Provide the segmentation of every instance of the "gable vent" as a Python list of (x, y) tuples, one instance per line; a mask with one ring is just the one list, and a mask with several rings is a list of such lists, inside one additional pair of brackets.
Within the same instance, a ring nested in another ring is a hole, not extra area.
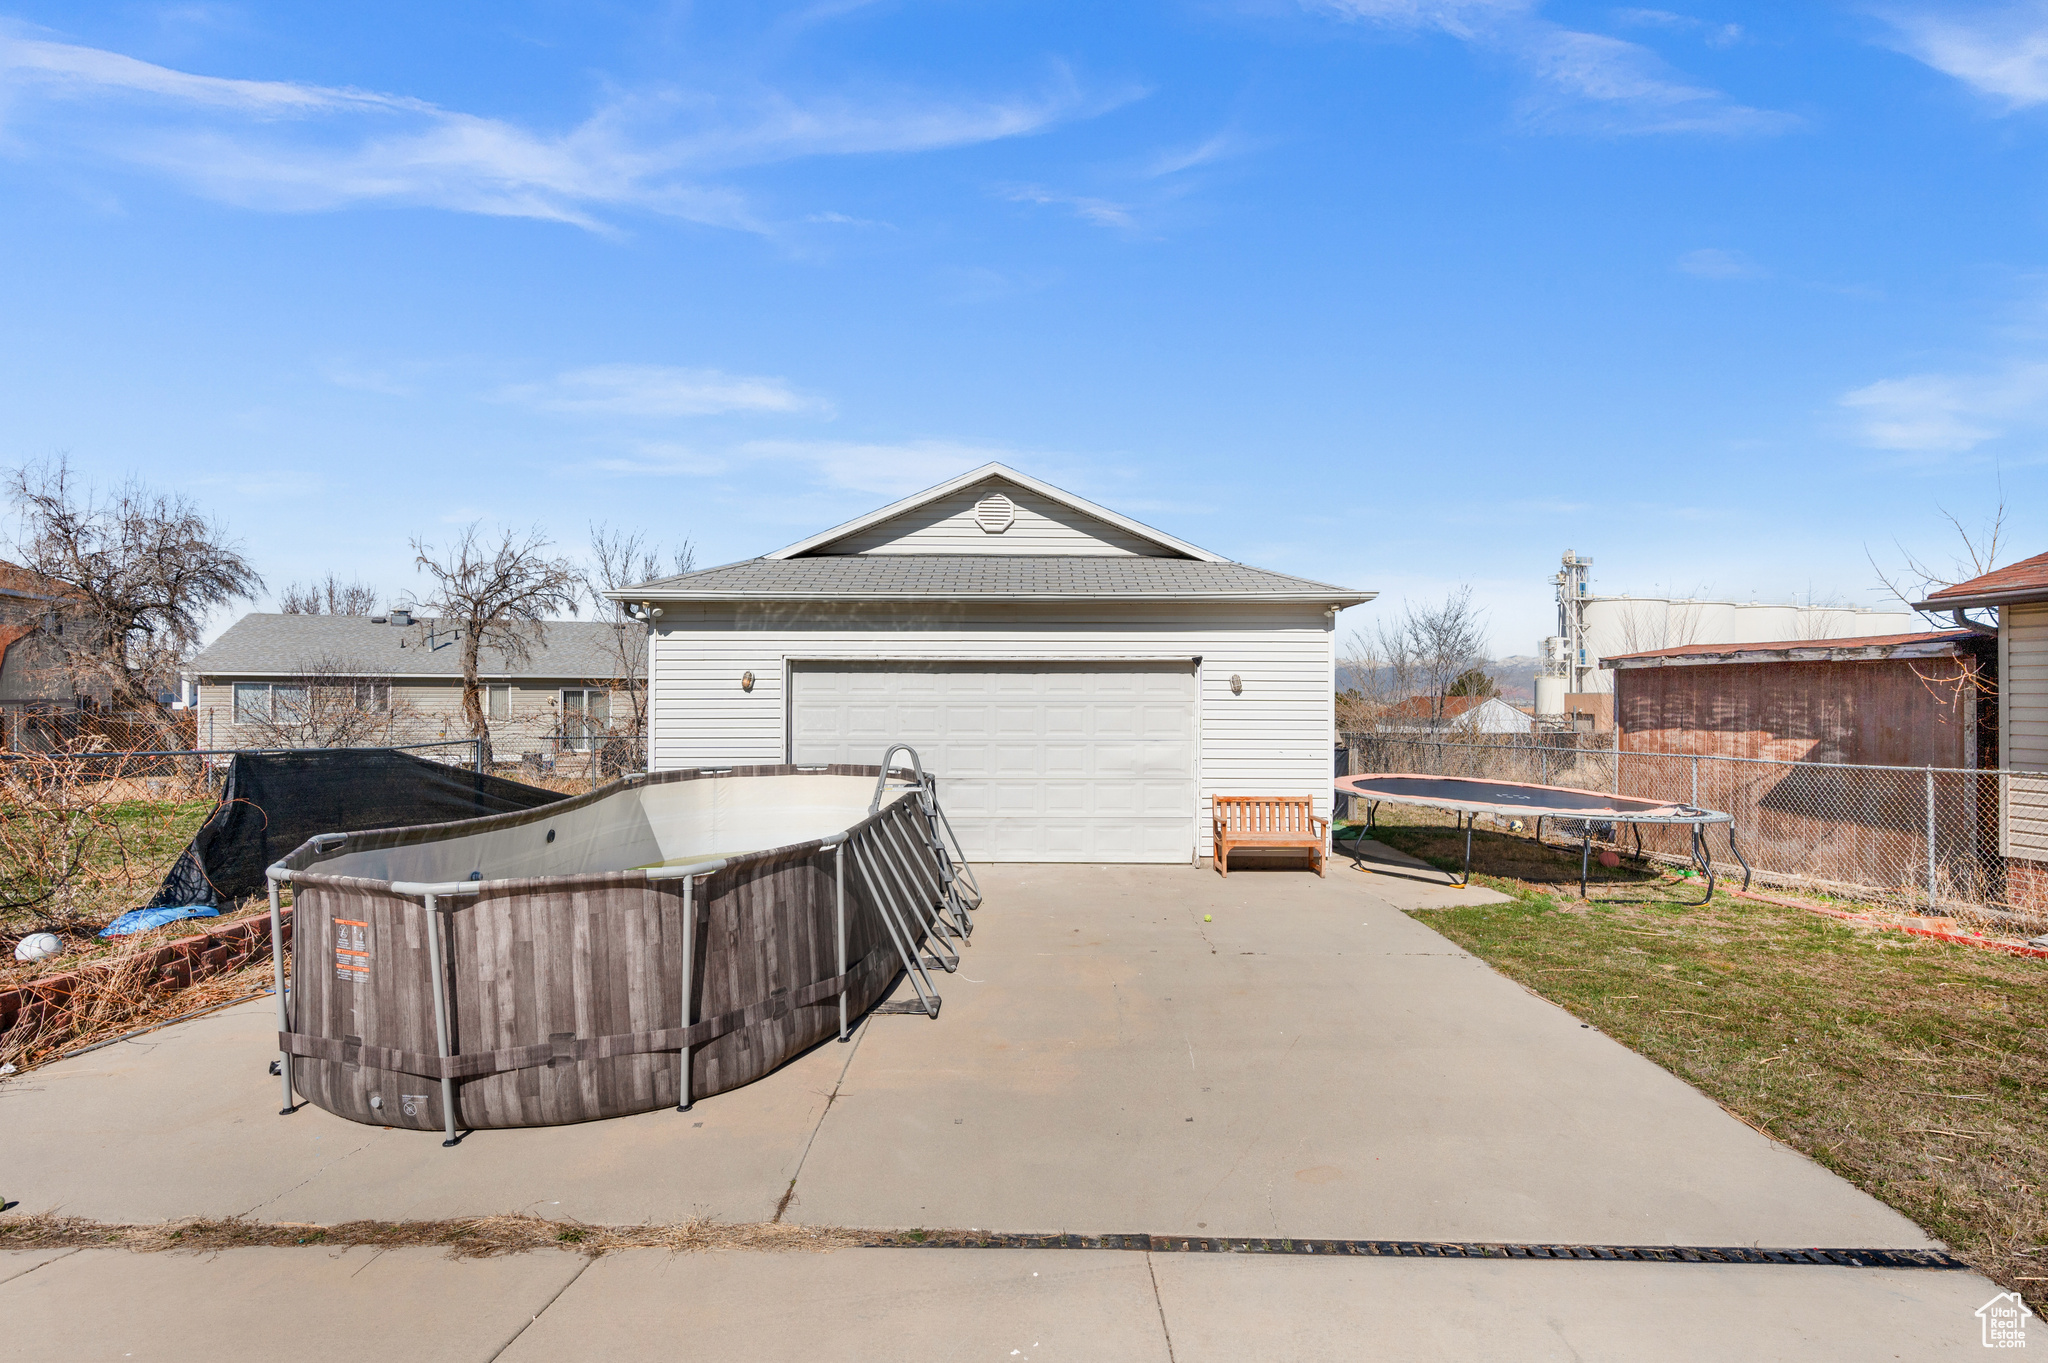
[(982, 531), (991, 534), (1003, 533), (1014, 524), (1016, 517), (1015, 504), (1005, 495), (999, 492), (986, 496), (974, 505), (974, 519)]

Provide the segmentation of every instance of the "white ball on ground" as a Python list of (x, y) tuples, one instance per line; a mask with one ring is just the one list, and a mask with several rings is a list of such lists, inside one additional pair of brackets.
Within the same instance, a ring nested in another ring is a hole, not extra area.
[(64, 947), (62, 939), (54, 933), (43, 932), (31, 934), (21, 939), (15, 948), (14, 957), (18, 962), (33, 962), (51, 958), (63, 953)]

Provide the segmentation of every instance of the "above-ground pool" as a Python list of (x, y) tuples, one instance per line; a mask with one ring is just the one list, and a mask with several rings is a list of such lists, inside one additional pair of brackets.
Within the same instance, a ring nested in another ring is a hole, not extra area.
[[(444, 824), (314, 837), (270, 870), (273, 917), (282, 883), (292, 888), (294, 970), (278, 1016), (286, 1110), (298, 1095), (335, 1114), (368, 1124), (443, 1131), (450, 1145), (464, 1129), (562, 1124), (677, 1106), (753, 1081), (824, 1038), (840, 1035), (907, 971), (925, 1013), (939, 1012), (928, 967), (954, 968), (980, 897), (925, 775), (886, 767), (882, 766), (763, 766), (653, 774), (539, 809)], [(283, 974), (282, 933), (273, 932), (279, 975)]]

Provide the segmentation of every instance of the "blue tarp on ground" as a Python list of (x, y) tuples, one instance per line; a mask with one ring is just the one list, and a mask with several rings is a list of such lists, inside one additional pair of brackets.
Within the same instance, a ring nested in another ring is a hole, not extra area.
[(220, 909), (211, 905), (168, 905), (130, 910), (120, 915), (99, 933), (100, 937), (112, 937), (144, 931), (186, 918), (219, 916)]

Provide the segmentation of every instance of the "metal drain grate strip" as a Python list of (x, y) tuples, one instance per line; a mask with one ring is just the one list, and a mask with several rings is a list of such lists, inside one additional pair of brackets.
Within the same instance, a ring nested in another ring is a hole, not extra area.
[(1837, 1266), (1867, 1268), (1966, 1269), (1970, 1266), (1946, 1251), (1927, 1249), (1863, 1248), (1770, 1248), (1649, 1245), (1645, 1246), (1172, 1236), (1139, 1234), (1061, 1235), (911, 1231), (877, 1234), (863, 1241), (863, 1247), (922, 1248), (1082, 1249), (1185, 1253), (1246, 1254), (1508, 1260), (1548, 1260), (1762, 1265)]

